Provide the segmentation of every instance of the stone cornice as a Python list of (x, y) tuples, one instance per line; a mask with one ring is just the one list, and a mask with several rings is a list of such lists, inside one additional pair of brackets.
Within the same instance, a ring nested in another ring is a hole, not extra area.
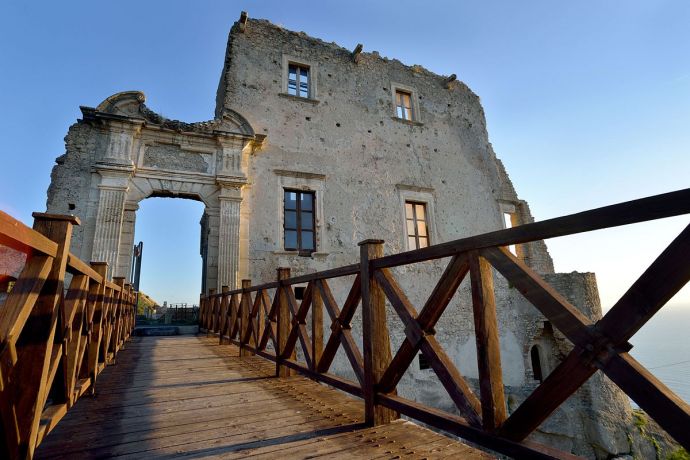
[(433, 193), (434, 189), (432, 188), (414, 185), (408, 184), (396, 184), (395, 187), (399, 190), (404, 190), (418, 192)]
[(278, 169), (274, 169), (273, 171), (275, 175), (282, 176), (293, 177), (307, 179), (325, 180), (327, 176), (323, 174), (315, 173), (300, 171), (294, 171)]

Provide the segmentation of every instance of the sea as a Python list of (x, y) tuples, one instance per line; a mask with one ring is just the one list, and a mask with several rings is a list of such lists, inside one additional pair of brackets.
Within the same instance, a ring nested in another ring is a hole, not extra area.
[(687, 403), (690, 403), (690, 305), (676, 306), (667, 305), (636, 333), (630, 341), (634, 345), (630, 354)]

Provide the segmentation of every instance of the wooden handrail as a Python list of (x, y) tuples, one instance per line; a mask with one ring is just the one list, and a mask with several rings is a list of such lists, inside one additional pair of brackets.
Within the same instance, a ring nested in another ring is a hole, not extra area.
[(435, 245), (424, 248), (383, 257), (372, 263), (374, 269), (387, 268), (447, 257), (467, 251), (518, 244), (587, 232), (681, 215), (690, 213), (690, 188), (682, 190), (626, 202), (569, 215), (482, 234)]
[[(83, 394), (89, 390), (94, 391), (97, 378), (105, 366), (113, 362), (117, 353), (129, 338), (134, 326), (136, 297), (128, 285), (107, 282), (107, 264), (98, 262), (87, 264), (69, 252), (73, 225), (80, 225), (76, 217), (34, 213), (34, 230), (5, 213), (0, 212), (0, 243), (29, 255), (25, 264), (11, 291), (0, 308), (0, 437), (0, 458), (17, 459), (32, 458), (36, 447)], [(73, 275), (65, 293), (64, 282), (66, 272)]]
[[(566, 300), (528, 266), (507, 250), (506, 246), (690, 213), (690, 189), (687, 189), (476, 236), (380, 258), (380, 243), (367, 241), (360, 263), (290, 278), (288, 269), (279, 269), (279, 279), (253, 287), (247, 280), (241, 288), (201, 296), (199, 326), (209, 334), (219, 334), (220, 342), (237, 344), (244, 354), (255, 354), (276, 362), (277, 376), (286, 376), (295, 371), (364, 399), (367, 419), (371, 425), (386, 423), (401, 413), (514, 458), (574, 458), (571, 454), (525, 440), (546, 418), (600, 369), (685, 448), (690, 450), (690, 407), (628, 355), (630, 337), (690, 280), (690, 225), (679, 235), (605, 317), (594, 323)], [(492, 268), (496, 269), (575, 346), (569, 355), (509, 417), (505, 411), (496, 308), (493, 290)], [(435, 337), (434, 327), (464, 278), (470, 276), (478, 355), (480, 393), (476, 396)], [(395, 387), (418, 353), (424, 354), (462, 416), (453, 415), (398, 396)], [(389, 268), (447, 257), (452, 258), (419, 313), (414, 307)], [(383, 294), (402, 322), (406, 340), (392, 356), (388, 342), (388, 326), (381, 298)], [(328, 372), (338, 348), (342, 348), (358, 381), (353, 381)], [(328, 279), (353, 277), (350, 291), (341, 310), (329, 288)], [(331, 321), (331, 334), (324, 346), (321, 334), (310, 335), (305, 321), (312, 310), (312, 331), (324, 329), (319, 320), (324, 307)], [(361, 301), (364, 354), (351, 334), (351, 322)], [(293, 284), (307, 283), (302, 302), (295, 300)], [(296, 359), (298, 343), (302, 350), (303, 362)]]
[(0, 210), (0, 244), (24, 253), (29, 254), (36, 252), (47, 256), (54, 257), (56, 256), (58, 245), (50, 239), (28, 227), (4, 212)]

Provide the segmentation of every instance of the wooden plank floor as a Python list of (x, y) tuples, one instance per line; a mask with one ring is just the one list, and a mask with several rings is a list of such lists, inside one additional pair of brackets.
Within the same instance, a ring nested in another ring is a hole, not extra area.
[(278, 379), (274, 377), (274, 364), (260, 357), (238, 357), (238, 348), (228, 345), (219, 346), (216, 338), (178, 336), (133, 338), (119, 354), (117, 364), (109, 367), (98, 377), (95, 398), (84, 396), (47, 437), (37, 451), (36, 458), (97, 458), (120, 457), (138, 459), (183, 457), (200, 458), (395, 458), (445, 458), (488, 459), (492, 456), (412, 423), (400, 420), (386, 426), (371, 428), (363, 426), (363, 402), (300, 376)]

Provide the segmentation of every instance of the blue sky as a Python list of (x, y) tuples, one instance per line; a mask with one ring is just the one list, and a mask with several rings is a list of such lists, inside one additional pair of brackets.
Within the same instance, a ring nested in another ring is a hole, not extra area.
[[(690, 1), (644, 1), (516, 2), (511, 1), (363, 2), (196, 1), (35, 2), (7, 0), (0, 7), (0, 208), (30, 224), (32, 211), (45, 209), (45, 195), (55, 157), (64, 153), (64, 137), (69, 126), (80, 116), (79, 105), (95, 106), (110, 94), (125, 90), (144, 90), (148, 106), (170, 118), (192, 121), (211, 119), (229, 29), (243, 9), (253, 18), (265, 18), (289, 28), (352, 48), (361, 41), (366, 51), (373, 51), (447, 75), (454, 72), (480, 96), (488, 119), (489, 136), (499, 157), (503, 160), (520, 196), (528, 201), (537, 220), (690, 186)], [(198, 223), (202, 208), (195, 202), (158, 200), (143, 201), (138, 217), (137, 237), (146, 241), (143, 288), (160, 301), (194, 301), (199, 290)], [(596, 271), (603, 302), (606, 309), (690, 220), (684, 217), (547, 242), (559, 271)], [(690, 308), (690, 288), (672, 300), (672, 308)]]

